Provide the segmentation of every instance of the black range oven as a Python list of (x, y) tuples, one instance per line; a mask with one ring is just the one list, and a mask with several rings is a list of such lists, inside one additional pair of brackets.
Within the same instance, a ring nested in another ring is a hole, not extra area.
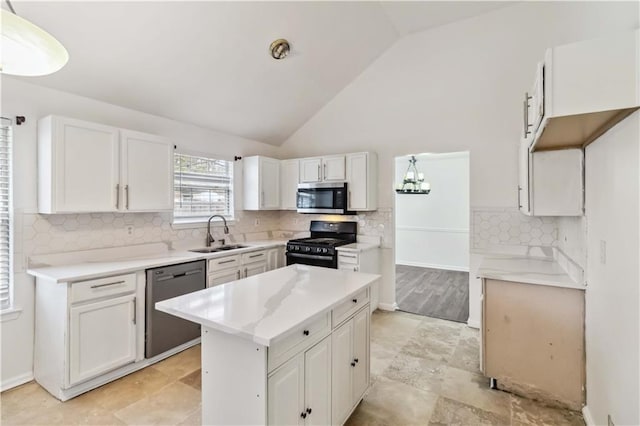
[(339, 222), (311, 221), (310, 227), (311, 237), (309, 238), (296, 239), (288, 241), (286, 253), (287, 265), (296, 263), (337, 269), (337, 254), (336, 247), (356, 242), (357, 232), (357, 222)]

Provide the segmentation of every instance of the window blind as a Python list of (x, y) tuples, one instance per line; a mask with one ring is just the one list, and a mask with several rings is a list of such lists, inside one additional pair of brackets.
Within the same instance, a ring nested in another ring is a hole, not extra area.
[(6, 309), (11, 307), (11, 297), (12, 295), (11, 286), (12, 257), (11, 222), (11, 149), (12, 131), (9, 120), (2, 118), (0, 125), (0, 310)]
[(225, 160), (181, 154), (175, 154), (174, 159), (175, 164), (174, 171), (174, 218), (205, 218), (218, 213), (228, 218), (233, 218), (233, 162)]

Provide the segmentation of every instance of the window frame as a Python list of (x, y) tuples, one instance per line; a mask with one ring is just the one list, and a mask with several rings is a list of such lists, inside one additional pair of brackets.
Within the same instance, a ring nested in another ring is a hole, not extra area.
[(14, 274), (14, 262), (15, 258), (14, 249), (15, 240), (14, 227), (13, 200), (14, 191), (13, 184), (13, 122), (9, 119), (2, 117), (0, 121), (0, 126), (3, 132), (6, 126), (8, 132), (6, 153), (7, 157), (7, 188), (8, 193), (7, 208), (6, 214), (8, 222), (7, 249), (8, 277), (7, 281), (8, 297), (8, 303), (4, 305), (0, 303), (0, 312), (2, 315), (2, 320), (14, 318), (10, 315), (20, 310), (15, 309)]
[[(230, 162), (232, 167), (231, 174), (231, 183), (230, 187), (231, 191), (229, 204), (231, 216), (225, 216), (227, 223), (232, 224), (236, 222), (236, 210), (235, 206), (236, 186), (236, 166), (234, 158), (223, 155), (218, 155), (204, 152), (183, 150), (175, 150), (174, 155), (181, 155), (195, 157), (201, 157), (213, 160), (221, 160)], [(176, 229), (197, 228), (203, 228), (207, 226), (209, 216), (203, 216), (183, 217), (175, 215), (176, 207), (174, 202), (174, 207), (172, 211), (172, 228)], [(172, 168), (174, 186), (173, 193), (174, 200), (176, 191), (175, 182), (175, 160), (173, 170)], [(214, 227), (223, 226), (222, 221), (212, 221), (210, 226)]]

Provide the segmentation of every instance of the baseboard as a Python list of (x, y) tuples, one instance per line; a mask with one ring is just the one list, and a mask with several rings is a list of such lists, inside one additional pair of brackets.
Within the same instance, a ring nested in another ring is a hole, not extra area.
[(469, 318), (467, 322), (467, 325), (472, 328), (479, 329), (480, 327), (480, 322), (476, 320)]
[(34, 379), (33, 373), (29, 372), (10, 379), (2, 381), (0, 385), (0, 391), (3, 392), (9, 389), (13, 388), (31, 381)]
[(465, 267), (449, 265), (431, 264), (418, 262), (404, 261), (396, 261), (396, 264), (399, 265), (420, 267), (445, 270), (465, 272), (469, 272), (469, 267)]
[(586, 426), (596, 426), (596, 424), (590, 412), (589, 408), (585, 405), (582, 409), (582, 412), (583, 416)]
[(386, 311), (393, 311), (397, 310), (398, 306), (396, 303), (389, 304), (387, 303), (378, 303), (378, 309)]

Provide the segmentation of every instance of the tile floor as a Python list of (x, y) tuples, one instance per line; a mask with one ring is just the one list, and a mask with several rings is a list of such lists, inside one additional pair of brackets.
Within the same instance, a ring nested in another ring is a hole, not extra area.
[[(488, 380), (478, 373), (478, 332), (458, 323), (428, 318), (400, 312), (376, 312), (372, 317), (371, 364), (372, 384), (365, 398), (348, 421), (349, 426), (368, 425), (585, 425), (579, 413), (546, 407), (535, 402), (488, 388)], [(0, 423), (6, 425), (200, 425), (200, 350), (197, 346), (147, 368), (63, 403), (52, 397), (34, 381), (0, 394)]]

